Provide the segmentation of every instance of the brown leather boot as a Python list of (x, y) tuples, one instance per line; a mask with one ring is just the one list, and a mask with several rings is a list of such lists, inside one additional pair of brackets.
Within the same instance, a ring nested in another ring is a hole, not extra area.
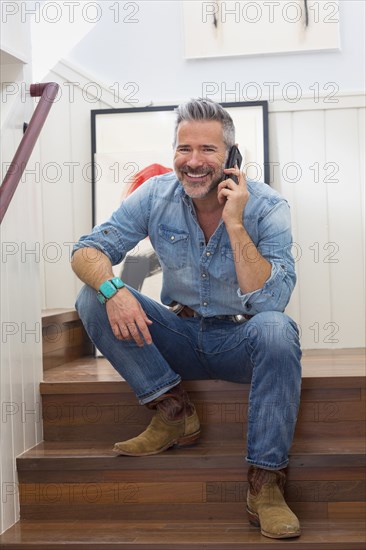
[(272, 538), (285, 538), (298, 537), (300, 534), (300, 526), (297, 518), (287, 505), (284, 499), (284, 488), (286, 480), (286, 475), (284, 470), (280, 470), (272, 471), (259, 468), (251, 465), (248, 472), (249, 489), (247, 495), (247, 510), (250, 523), (260, 528), (262, 535)]
[(188, 394), (187, 394), (180, 383), (167, 392), (146, 405), (149, 408), (157, 411), (146, 430), (138, 436), (132, 439), (122, 442), (115, 443), (114, 450), (118, 455), (138, 456), (155, 455), (175, 445), (180, 446), (185, 446), (194, 444), (199, 439), (200, 433), (200, 423), (194, 405), (190, 402)]

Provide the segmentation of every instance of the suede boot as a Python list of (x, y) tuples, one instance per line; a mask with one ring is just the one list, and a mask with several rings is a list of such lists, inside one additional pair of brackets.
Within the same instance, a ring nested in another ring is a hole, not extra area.
[(142, 456), (158, 454), (173, 446), (185, 446), (194, 444), (199, 439), (200, 433), (200, 423), (194, 405), (190, 402), (188, 394), (187, 394), (180, 383), (166, 393), (146, 405), (149, 408), (157, 411), (146, 430), (138, 436), (127, 441), (116, 443), (113, 450), (119, 455), (136, 456)]
[(298, 537), (300, 534), (300, 526), (297, 518), (287, 505), (284, 499), (284, 488), (286, 480), (286, 475), (284, 470), (271, 471), (260, 468), (251, 465), (248, 472), (249, 489), (247, 495), (247, 510), (250, 523), (260, 528), (262, 535), (272, 538), (285, 538)]

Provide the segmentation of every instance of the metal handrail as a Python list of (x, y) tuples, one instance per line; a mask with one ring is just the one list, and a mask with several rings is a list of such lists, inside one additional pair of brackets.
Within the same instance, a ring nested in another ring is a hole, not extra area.
[(53, 81), (48, 83), (38, 83), (30, 85), (30, 93), (31, 97), (41, 97), (10, 165), (0, 188), (0, 223), (1, 223), (7, 210), (28, 162), (48, 114), (59, 90), (59, 85)]

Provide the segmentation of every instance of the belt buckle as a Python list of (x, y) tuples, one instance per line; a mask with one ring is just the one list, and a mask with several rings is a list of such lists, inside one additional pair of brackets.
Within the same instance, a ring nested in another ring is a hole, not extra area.
[(247, 320), (244, 315), (240, 314), (238, 314), (233, 316), (233, 319), (236, 323), (241, 324), (245, 322)]
[(179, 303), (176, 303), (172, 306), (170, 306), (170, 309), (174, 314), (179, 315), (184, 308), (185, 307), (184, 305)]

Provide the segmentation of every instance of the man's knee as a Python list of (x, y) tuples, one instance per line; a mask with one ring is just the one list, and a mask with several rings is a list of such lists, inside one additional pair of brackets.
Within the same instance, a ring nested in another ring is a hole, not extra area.
[(288, 316), (282, 312), (272, 311), (266, 311), (255, 315), (248, 326), (250, 337), (258, 342), (264, 343), (269, 346), (274, 345), (277, 347), (287, 348), (294, 346), (299, 347), (299, 332), (296, 323)]

